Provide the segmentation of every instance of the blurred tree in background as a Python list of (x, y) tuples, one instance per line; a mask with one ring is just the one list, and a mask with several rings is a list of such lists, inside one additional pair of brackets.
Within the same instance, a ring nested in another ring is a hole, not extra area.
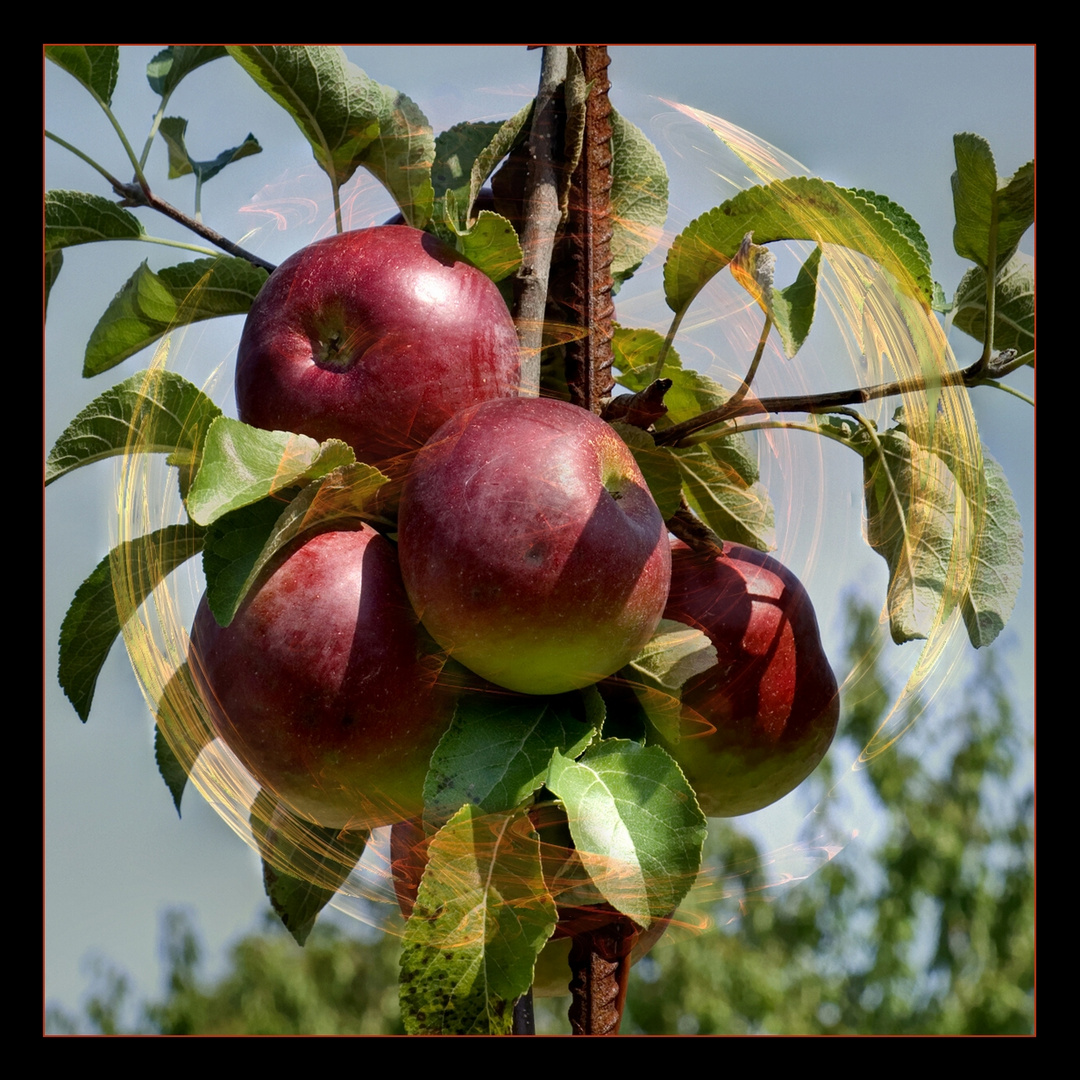
[[(765, 890), (759, 850), (734, 822), (712, 821), (706, 864), (718, 866), (736, 891), (713, 911), (717, 927), (675, 946), (658, 948), (633, 970), (622, 1029), (623, 1033), (915, 1033), (1024, 1034), (1034, 1029), (1034, 801), (1029, 766), (1032, 751), (989, 649), (963, 692), (964, 711), (948, 718), (927, 712), (903, 739), (868, 763), (863, 773), (883, 824), (878, 843), (856, 843), (795, 888)], [(331, 924), (317, 927), (301, 950), (276, 922), (233, 946), (225, 975), (215, 981), (201, 980), (198, 935), (188, 916), (174, 910), (166, 914), (162, 940), (169, 974), (164, 1000), (132, 1005), (128, 979), (99, 960), (91, 970), (92, 985), (82, 1018), (50, 1005), (46, 1029), (53, 1033), (134, 1031), (169, 1034), (390, 1034), (403, 1032), (397, 1002), (398, 940), (388, 934), (364, 943)], [(811, 799), (822, 796), (833, 780), (829, 763), (851, 760), (877, 729), (895, 695), (880, 671), (881, 633), (875, 612), (853, 601), (849, 610), (849, 664), (858, 674), (845, 689), (841, 739), (808, 784)], [(566, 998), (537, 1000), (537, 1029), (542, 1032), (567, 1032)]]

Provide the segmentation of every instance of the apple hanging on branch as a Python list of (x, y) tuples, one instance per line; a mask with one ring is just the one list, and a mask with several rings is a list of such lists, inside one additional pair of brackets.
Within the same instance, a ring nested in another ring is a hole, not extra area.
[(695, 790), (702, 810), (709, 816), (738, 816), (763, 808), (792, 791), (816, 768), (831, 744), (839, 719), (840, 703), (836, 680), (824, 652), (814, 609), (802, 583), (774, 557), (739, 544), (724, 543), (721, 552), (693, 551), (681, 541), (672, 541), (671, 588), (664, 617), (702, 630), (716, 651), (716, 663), (687, 681), (681, 692), (681, 721), (659, 727), (659, 742), (672, 754)]
[(494, 684), (529, 694), (555, 694), (592, 685), (628, 662), (647, 643), (662, 615), (670, 578), (670, 555), (664, 521), (628, 448), (610, 426), (585, 409), (549, 398), (490, 401), (463, 411), (439, 430), (415, 458), (403, 491), (398, 530), (402, 572), (411, 602), (427, 630), (455, 659)]
[(442, 424), (464, 408), (480, 401), (517, 395), (521, 377), (517, 334), (505, 303), (492, 280), (436, 237), (408, 226), (390, 225), (338, 234), (318, 241), (289, 257), (273, 273), (255, 299), (246, 320), (237, 355), (235, 382), (239, 419), (256, 427), (303, 433), (321, 441), (334, 437), (348, 443), (362, 462), (381, 466), (418, 449)]
[(220, 626), (203, 597), (192, 628), (189, 665), (215, 730), (255, 777), (299, 815), (319, 825), (340, 828), (375, 828), (419, 813), (428, 761), (453, 711), (452, 700), (438, 687), (439, 658), (425, 654), (415, 618), (403, 588), (393, 546), (369, 526), (358, 523), (302, 537), (282, 550), (252, 587), (228, 627)]

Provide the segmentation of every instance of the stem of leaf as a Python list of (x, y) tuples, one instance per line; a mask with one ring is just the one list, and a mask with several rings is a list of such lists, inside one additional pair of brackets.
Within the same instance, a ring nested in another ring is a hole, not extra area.
[(97, 162), (72, 144), (46, 129), (44, 135), (66, 149), (95, 169), (109, 184), (115, 188), (121, 183)]
[(158, 132), (168, 101), (171, 96), (171, 90), (162, 97), (158, 110), (156, 112), (141, 155), (139, 161), (140, 167), (144, 168), (153, 142)]
[(331, 181), (334, 207), (336, 231), (340, 235), (343, 231), (343, 226), (341, 210), (339, 185), (337, 179), (331, 175)]
[(213, 257), (218, 257), (221, 252), (212, 248), (167, 239), (145, 235), (139, 238), (140, 241), (186, 250)]
[(1031, 406), (1035, 405), (1034, 399), (1016, 388), (997, 380), (987, 379), (979, 380), (973, 385), (983, 385), (992, 387), (1003, 391), (1017, 397)]
[(728, 401), (729, 406), (734, 407), (746, 396), (749, 391), (762, 357), (773, 322), (772, 317), (767, 314), (753, 359), (746, 375), (741, 385)]
[(650, 381), (655, 381), (661, 378), (666, 356), (671, 347), (686, 312), (689, 308), (689, 303), (675, 314), (663, 343), (659, 351)]

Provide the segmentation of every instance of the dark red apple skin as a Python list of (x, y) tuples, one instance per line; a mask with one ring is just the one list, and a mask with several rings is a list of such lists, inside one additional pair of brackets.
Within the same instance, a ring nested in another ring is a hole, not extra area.
[(355, 527), (324, 532), (284, 549), (252, 589), (228, 628), (219, 626), (203, 597), (193, 625), (189, 663), (216, 732), (257, 779), (304, 818), (328, 827), (377, 827), (410, 817), (422, 810), (422, 789), (429, 759), (451, 716), (451, 703), (437, 686), (438, 660), (422, 654), (416, 619), (405, 596), (392, 544), (359, 522)]
[(665, 607), (670, 573), (670, 555), (665, 524), (628, 449), (611, 427), (586, 410), (552, 399), (521, 398), (483, 403), (459, 414), (440, 429), (417, 456), (404, 485), (399, 519), (399, 551), (406, 588), (417, 614), (436, 641), (463, 665), (498, 686), (529, 694), (554, 694), (590, 685), (626, 664), (649, 640)]
[(717, 651), (717, 665), (686, 683), (682, 696), (681, 739), (676, 743), (660, 739), (683, 770), (697, 794), (702, 810), (709, 816), (736, 816), (760, 809), (790, 792), (812, 772), (826, 753), (836, 730), (840, 705), (836, 680), (822, 647), (817, 620), (808, 595), (796, 576), (770, 555), (725, 541), (722, 556), (693, 553), (682, 541), (672, 541), (672, 584), (664, 617), (704, 630)]
[(239, 418), (256, 427), (302, 433), (322, 441), (333, 437), (351, 444), (359, 460), (377, 466), (416, 450), (454, 413), (480, 401), (516, 395), (521, 381), (517, 334), (505, 303), (491, 279), (435, 237), (407, 226), (383, 226), (331, 236), (286, 258), (265, 283), (248, 314), (238, 352), (235, 385)]

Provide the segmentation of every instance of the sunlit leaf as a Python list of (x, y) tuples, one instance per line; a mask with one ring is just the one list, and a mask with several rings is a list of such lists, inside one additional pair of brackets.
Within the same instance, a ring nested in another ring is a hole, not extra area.
[(187, 452), (190, 457), (196, 457), (213, 419), (221, 416), (221, 409), (196, 386), (176, 373), (160, 370), (139, 373), (106, 391), (81, 411), (65, 430), (51, 450), (46, 463), (45, 484), (50, 483), (76, 468), (128, 452)]
[(340, 187), (363, 165), (391, 192), (409, 223), (421, 228), (430, 220), (434, 196), (429, 172), (434, 158), (434, 138), (424, 115), (410, 99), (391, 88), (380, 85), (347, 60), (341, 48), (328, 46), (227, 46), (229, 52), (266, 92), (288, 112), (310, 143), (316, 162)]
[(746, 233), (751, 232), (757, 245), (784, 240), (808, 240), (820, 245), (836, 244), (863, 253), (883, 266), (929, 305), (934, 293), (928, 265), (917, 247), (892, 219), (861, 195), (816, 178), (800, 177), (748, 189), (693, 221), (673, 242), (665, 264), (664, 276), (666, 301), (673, 311), (683, 312), (709, 280), (734, 258)]
[(639, 128), (613, 110), (611, 211), (613, 231), (611, 242), (611, 272), (618, 285), (629, 278), (659, 241), (668, 211), (668, 178), (664, 161), (655, 147)]
[(990, 268), (992, 260), (996, 268), (1002, 266), (1012, 257), (1024, 234), (1034, 221), (1034, 161), (1022, 166), (1013, 176), (1006, 179), (999, 178), (989, 143), (982, 137), (967, 132), (953, 136), (957, 168), (951, 177), (955, 215), (954, 248), (959, 255), (974, 262), (985, 270)]
[(255, 267), (243, 258), (222, 257), (196, 260), (153, 272), (144, 261), (111, 302), (92, 333), (86, 348), (83, 375), (89, 378), (113, 367), (139, 352), (176, 327), (221, 316), (246, 313), (268, 275), (264, 269)]
[(514, 1001), (531, 987), (536, 958), (556, 926), (556, 909), (543, 881), (538, 839), (525, 812), (486, 815), (472, 805), (463, 807), (433, 838), (428, 848), (428, 860), (413, 912), (406, 925), (401, 957), (400, 1000), (406, 1031), (413, 1034), (507, 1034), (511, 1028)]
[(469, 803), (489, 813), (505, 812), (525, 804), (544, 783), (552, 753), (556, 748), (572, 758), (581, 753), (596, 734), (596, 728), (585, 721), (583, 700), (578, 692), (551, 697), (502, 693), (492, 688), (492, 692), (461, 695), (453, 720), (433, 756), (424, 789), (425, 817), (434, 821), (445, 820)]
[(266, 431), (220, 416), (211, 426), (204, 445), (202, 463), (188, 496), (187, 507), (192, 520), (208, 525), (230, 511), (258, 501), (276, 492), (313, 480), (355, 460), (355, 455), (349, 446), (339, 440), (328, 440), (321, 444), (308, 436), (278, 431)]
[(547, 786), (562, 800), (578, 855), (605, 900), (644, 927), (673, 911), (687, 894), (699, 870), (707, 827), (692, 790), (674, 761), (662, 748), (611, 738), (593, 746), (576, 762), (556, 752), (553, 756)]

